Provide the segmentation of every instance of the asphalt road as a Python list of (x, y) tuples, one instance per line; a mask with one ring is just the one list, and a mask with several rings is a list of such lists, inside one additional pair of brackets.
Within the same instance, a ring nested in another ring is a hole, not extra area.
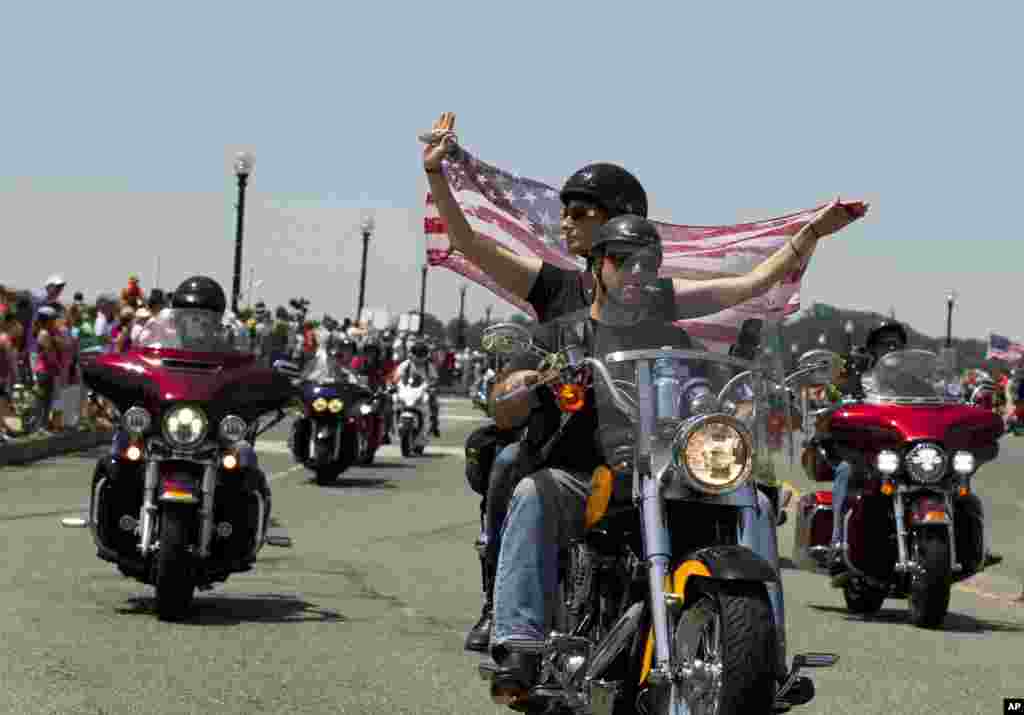
[[(466, 400), (442, 405), (444, 439), (421, 458), (404, 460), (388, 448), (374, 467), (349, 471), (337, 487), (317, 487), (290, 461), (282, 428), (266, 436), (260, 450), (263, 467), (273, 475), (275, 515), (295, 542), (294, 549), (264, 548), (254, 570), (197, 597), (195, 618), (185, 624), (161, 624), (152, 613), (152, 592), (98, 559), (87, 530), (61, 530), (58, 518), (79, 514), (84, 501), (95, 453), (56, 458), (30, 466), (0, 468), (0, 527), (5, 555), (0, 563), (3, 648), (0, 652), (0, 713), (168, 714), (177, 713), (510, 713), (491, 704), (476, 671), (477, 656), (462, 652), (463, 636), (480, 612), (479, 570), (472, 544), (478, 530), (478, 498), (466, 487), (460, 449), (464, 435), (478, 423)], [(916, 713), (1002, 713), (1002, 697), (1024, 695), (1024, 603), (1017, 601), (1024, 572), (1019, 525), (1024, 517), (1024, 491), (1018, 479), (1024, 459), (1024, 440), (1006, 439), (1000, 461), (986, 468), (977, 483), (992, 505), (993, 545), (1008, 561), (956, 588), (944, 631), (919, 630), (906, 623), (906, 602), (890, 601), (879, 615), (867, 620), (846, 615), (840, 592), (830, 589), (824, 577), (785, 569), (790, 651), (833, 651), (842, 657), (836, 668), (815, 673), (819, 697), (796, 713)], [(792, 522), (781, 529), (782, 553), (792, 554)], [(814, 487), (793, 474), (792, 484), (803, 491)]]

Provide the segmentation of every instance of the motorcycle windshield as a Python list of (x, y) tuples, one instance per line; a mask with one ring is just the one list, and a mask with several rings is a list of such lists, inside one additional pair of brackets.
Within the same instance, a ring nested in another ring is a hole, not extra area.
[(137, 348), (170, 349), (200, 352), (221, 353), (239, 352), (230, 332), (223, 324), (219, 314), (207, 310), (170, 308), (164, 310), (145, 324), (136, 343)]
[(951, 373), (935, 353), (923, 350), (904, 350), (890, 353), (883, 356), (863, 381), (866, 396), (869, 401), (883, 403), (939, 403), (959, 400), (959, 382), (956, 375)]
[(341, 366), (335, 357), (325, 349), (320, 348), (306, 366), (301, 376), (302, 381), (323, 384), (360, 384), (355, 375), (349, 370)]

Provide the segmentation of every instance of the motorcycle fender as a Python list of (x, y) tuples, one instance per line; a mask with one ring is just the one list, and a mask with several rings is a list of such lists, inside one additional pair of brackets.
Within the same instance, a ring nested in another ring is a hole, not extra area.
[(907, 509), (910, 524), (914, 526), (929, 525), (949, 525), (952, 521), (947, 510), (945, 501), (940, 495), (927, 493), (920, 493), (908, 500)]
[[(770, 563), (746, 547), (738, 546), (713, 546), (700, 549), (694, 552), (677, 567), (670, 577), (666, 577), (666, 592), (674, 595), (686, 603), (686, 586), (691, 575), (715, 580), (769, 582), (780, 580), (779, 576)], [(645, 682), (650, 671), (653, 659), (654, 633), (652, 628), (648, 636), (643, 657), (640, 680), (641, 685)]]

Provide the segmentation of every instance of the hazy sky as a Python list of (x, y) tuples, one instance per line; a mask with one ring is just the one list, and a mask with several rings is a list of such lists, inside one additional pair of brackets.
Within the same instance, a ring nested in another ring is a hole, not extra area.
[[(375, 209), (377, 225), (369, 250), (367, 304), (401, 311), (418, 306), (424, 187), (417, 137), (442, 110), (456, 111), (462, 144), (486, 161), (556, 185), (580, 165), (594, 161), (620, 162), (638, 174), (651, 196), (653, 218), (691, 224), (717, 224), (769, 217), (815, 205), (837, 194), (873, 202), (870, 217), (820, 246), (804, 284), (803, 299), (889, 312), (934, 335), (944, 331), (946, 290), (961, 293), (953, 327), (957, 336), (982, 337), (989, 329), (1024, 338), (1019, 316), (1022, 252), (1016, 215), (1020, 202), (1024, 6), (1013, 3), (749, 3), (587, 2), (447, 3), (219, 2), (37, 2), (5, 4), (0, 59), (5, 69), (0, 141), (0, 282), (36, 288), (54, 270), (87, 295), (122, 286), (132, 270), (151, 288), (155, 256), (160, 256), (160, 284), (171, 288), (189, 273), (210, 272), (230, 291), (234, 236), (232, 154), (242, 148), (256, 152), (247, 215), (245, 262), (265, 282), (256, 293), (273, 306), (299, 294), (310, 297), (314, 314), (355, 312), (362, 243), (356, 228), (362, 209)], [(444, 270), (430, 271), (427, 309), (449, 318), (458, 308), (458, 278)], [(509, 308), (475, 285), (468, 291), (467, 314), (475, 320), (493, 303), (500, 318)]]

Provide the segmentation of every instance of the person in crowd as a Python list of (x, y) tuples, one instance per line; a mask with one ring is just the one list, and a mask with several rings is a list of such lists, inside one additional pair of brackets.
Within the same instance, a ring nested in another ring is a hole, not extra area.
[(50, 432), (59, 432), (63, 430), (63, 414), (60, 399), (62, 387), (63, 355), (68, 347), (59, 327), (57, 310), (48, 304), (39, 308), (32, 330), (32, 336), (36, 345), (32, 366), (40, 399), (40, 406)]
[(132, 337), (131, 335), (132, 327), (135, 315), (135, 309), (128, 305), (123, 305), (120, 311), (119, 322), (111, 329), (111, 352), (118, 353), (122, 353), (128, 351), (131, 346)]
[(3, 302), (0, 306), (0, 444), (9, 439), (7, 422), (15, 417), (15, 411), (11, 402), (11, 387), (17, 382), (18, 368), (18, 355), (22, 332), (21, 326), (14, 313), (10, 308), (10, 298), (6, 296), (0, 296)]
[(128, 284), (121, 292), (121, 304), (129, 307), (136, 308), (142, 307), (145, 303), (145, 299), (144, 294), (140, 286), (138, 276), (134, 274), (129, 275)]

